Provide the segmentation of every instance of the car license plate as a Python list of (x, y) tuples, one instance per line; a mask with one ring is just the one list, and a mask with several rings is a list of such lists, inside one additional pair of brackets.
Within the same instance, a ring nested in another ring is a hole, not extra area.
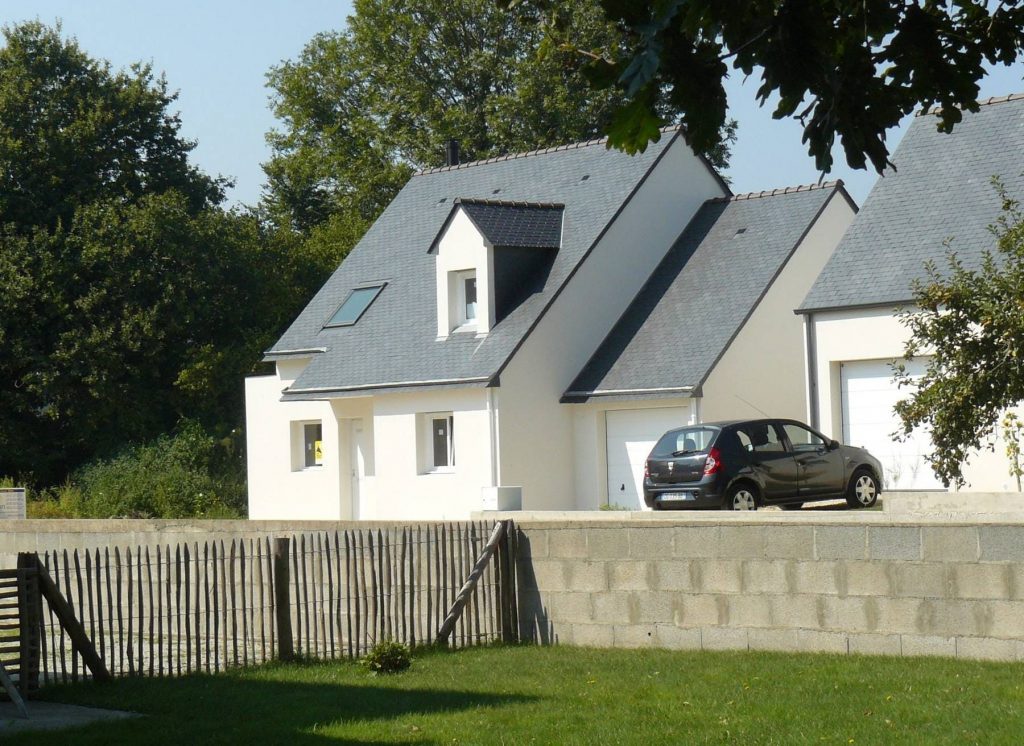
[(664, 493), (658, 496), (658, 501), (672, 502), (679, 501), (694, 501), (696, 498), (696, 494), (692, 492), (678, 492), (674, 493)]

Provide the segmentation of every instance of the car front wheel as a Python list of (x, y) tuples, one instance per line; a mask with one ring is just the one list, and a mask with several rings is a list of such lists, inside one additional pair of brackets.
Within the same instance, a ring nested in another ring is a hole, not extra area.
[(757, 499), (753, 489), (749, 485), (742, 484), (733, 487), (729, 489), (723, 501), (722, 510), (748, 511), (757, 510)]
[(858, 471), (853, 476), (848, 487), (846, 498), (848, 505), (852, 508), (870, 508), (876, 503), (880, 489), (876, 479), (869, 471)]

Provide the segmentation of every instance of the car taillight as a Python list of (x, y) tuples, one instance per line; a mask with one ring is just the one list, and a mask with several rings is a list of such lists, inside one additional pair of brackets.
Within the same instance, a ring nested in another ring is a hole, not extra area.
[(722, 466), (720, 451), (716, 447), (712, 447), (709, 452), (705, 461), (703, 474), (706, 476), (712, 475), (717, 473), (721, 470)]
[(645, 462), (644, 473), (644, 478), (649, 480), (650, 474), (649, 462)]

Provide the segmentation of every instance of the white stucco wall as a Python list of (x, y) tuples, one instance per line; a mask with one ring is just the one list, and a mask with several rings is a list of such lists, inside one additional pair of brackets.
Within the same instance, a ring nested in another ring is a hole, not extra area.
[(665, 152), (663, 158), (592, 251), (501, 375), (500, 404), (500, 468), (502, 484), (523, 487), (523, 509), (576, 509), (577, 481), (574, 405), (561, 405), (557, 402), (705, 199), (724, 194), (721, 186), (680, 137)]
[[(309, 360), (280, 362), (274, 375), (247, 378), (245, 382), (248, 490), (249, 496), (249, 518), (260, 520), (289, 519), (342, 519), (340, 471), (342, 466), (339, 462), (341, 436), (336, 418), (328, 402), (280, 402), (281, 391), (294, 380)], [(292, 423), (297, 421), (321, 421), (323, 428), (323, 462), (321, 466), (293, 470), (292, 451)]]
[[(901, 357), (909, 336), (907, 329), (899, 321), (893, 308), (873, 308), (814, 313), (810, 320), (814, 326), (819, 423), (822, 432), (840, 440), (843, 431), (840, 363), (849, 361), (872, 360), (894, 360)], [(993, 439), (994, 451), (987, 448), (973, 453), (964, 469), (967, 484), (962, 491), (1016, 491), (1016, 483), (1009, 473), (1004, 441), (998, 436)]]
[(765, 416), (805, 419), (807, 403), (807, 390), (804, 358), (805, 332), (802, 318), (792, 312), (807, 293), (831, 256), (855, 214), (851, 204), (837, 192), (829, 201), (749, 318), (710, 373), (702, 388), (701, 421), (760, 417)]

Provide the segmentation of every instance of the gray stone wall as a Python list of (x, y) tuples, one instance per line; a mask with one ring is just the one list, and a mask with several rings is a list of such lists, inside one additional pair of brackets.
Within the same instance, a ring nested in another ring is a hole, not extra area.
[(719, 649), (752, 649), (947, 656), (1024, 661), (1024, 524), (972, 523), (968, 521), (889, 521), (879, 514), (803, 514), (788, 515), (681, 520), (607, 520), (580, 522), (529, 520), (520, 523), (520, 612), (524, 634), (535, 639), (574, 645)]

